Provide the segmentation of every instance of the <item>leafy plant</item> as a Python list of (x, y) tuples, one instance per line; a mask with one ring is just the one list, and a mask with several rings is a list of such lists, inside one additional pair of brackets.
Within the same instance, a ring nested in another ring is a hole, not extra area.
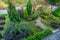
[(53, 13), (55, 16), (60, 17), (60, 6), (54, 11), (53, 12)]

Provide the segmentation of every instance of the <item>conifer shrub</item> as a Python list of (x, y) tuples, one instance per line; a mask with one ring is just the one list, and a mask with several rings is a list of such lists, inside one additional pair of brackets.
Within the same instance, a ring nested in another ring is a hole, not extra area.
[(20, 22), (20, 16), (18, 12), (15, 7), (11, 1), (12, 0), (8, 0), (8, 16), (10, 20), (11, 21), (16, 22)]
[(32, 13), (32, 4), (31, 0), (28, 0), (27, 4), (26, 8), (27, 7), (28, 16), (29, 15), (33, 14)]

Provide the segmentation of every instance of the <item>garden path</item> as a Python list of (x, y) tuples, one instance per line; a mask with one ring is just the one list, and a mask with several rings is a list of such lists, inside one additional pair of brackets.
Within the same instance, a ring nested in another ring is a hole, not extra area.
[(46, 25), (45, 25), (41, 22), (41, 18), (39, 16), (38, 19), (34, 20), (36, 21), (36, 26), (37, 24), (40, 28), (45, 29), (47, 28)]

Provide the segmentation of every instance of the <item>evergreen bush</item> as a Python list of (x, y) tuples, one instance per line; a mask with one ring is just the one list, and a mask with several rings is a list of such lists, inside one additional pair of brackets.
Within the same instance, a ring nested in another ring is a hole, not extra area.
[(32, 13), (32, 4), (31, 0), (28, 0), (27, 5), (27, 9), (28, 15), (31, 15)]
[(8, 16), (10, 20), (11, 21), (16, 22), (20, 22), (20, 16), (14, 5), (12, 4), (11, 0), (8, 0)]

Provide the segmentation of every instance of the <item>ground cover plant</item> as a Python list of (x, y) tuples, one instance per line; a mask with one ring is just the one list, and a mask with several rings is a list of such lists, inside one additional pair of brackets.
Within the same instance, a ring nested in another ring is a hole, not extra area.
[(45, 30), (41, 32), (39, 32), (34, 35), (27, 38), (21, 39), (24, 40), (41, 40), (45, 37), (47, 37), (47, 36), (52, 34), (52, 31), (48, 29)]

